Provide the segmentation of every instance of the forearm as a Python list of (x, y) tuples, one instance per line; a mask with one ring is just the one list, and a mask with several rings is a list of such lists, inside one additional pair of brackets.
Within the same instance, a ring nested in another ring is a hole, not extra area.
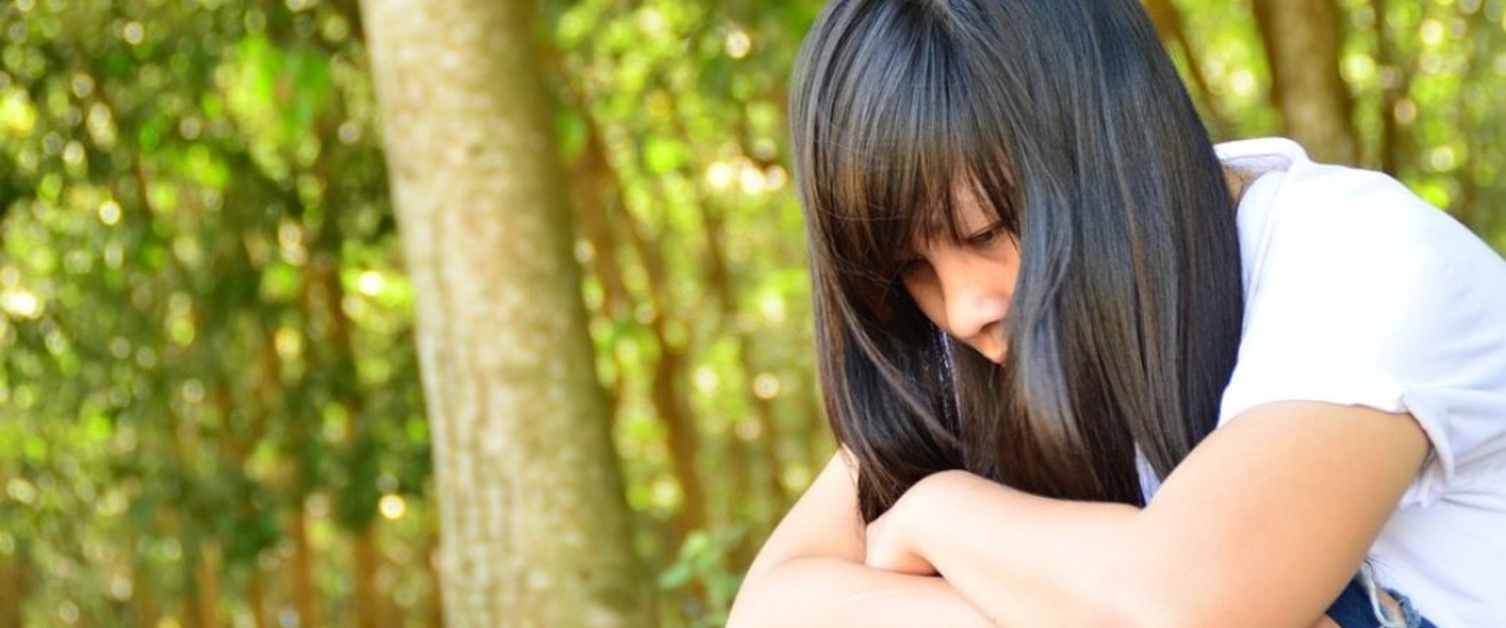
[[(951, 586), (997, 625), (1112, 626), (1312, 626), (1358, 564), (1375, 532), (1336, 530), (1319, 516), (1325, 503), (1343, 508), (1348, 495), (1365, 490), (1361, 479), (1329, 499), (1308, 499), (1298, 508), (1313, 513), (1300, 517), (1234, 491), (1198, 490), (1186, 477), (1164, 485), (1158, 497), (1171, 500), (1144, 510), (1125, 505), (1054, 500), (1032, 496), (962, 472), (946, 472), (923, 480), (910, 513), (949, 513), (949, 517), (910, 517), (900, 535), (912, 538), (913, 551), (945, 577)], [(1255, 475), (1241, 473), (1213, 482), (1218, 488)], [(1299, 477), (1266, 479), (1284, 485), (1301, 486)], [(1382, 494), (1370, 507), (1396, 501), (1395, 494)], [(1245, 492), (1259, 492), (1251, 478)]]
[(905, 533), (913, 535), (916, 550), (942, 573), (953, 590), (978, 608), (998, 626), (1049, 625), (1112, 625), (1125, 623), (1125, 618), (1114, 617), (1115, 605), (1102, 602), (1125, 585), (1113, 575), (1125, 544), (1122, 536), (1129, 533), (1138, 509), (1126, 505), (1049, 500), (1018, 492), (971, 475), (956, 473), (930, 477), (927, 482), (945, 482), (949, 485), (930, 492), (925, 511), (949, 514)]
[(735, 602), (728, 625), (732, 628), (815, 626), (837, 628), (847, 626), (873, 628), (931, 625), (964, 628), (992, 626), (985, 617), (943, 579), (936, 577), (914, 576), (872, 569), (845, 560), (823, 557), (807, 557), (787, 560), (768, 569), (755, 580), (745, 582)]

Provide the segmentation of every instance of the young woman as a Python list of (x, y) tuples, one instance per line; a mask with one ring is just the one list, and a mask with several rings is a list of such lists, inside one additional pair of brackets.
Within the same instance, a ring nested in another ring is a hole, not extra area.
[(1385, 175), (1312, 163), (1295, 143), (1275, 138), (1212, 146), (1147, 17), (1136, 0), (834, 0), (809, 33), (795, 74), (791, 105), (795, 170), (807, 216), (822, 383), (829, 415), (843, 449), (786, 517), (748, 573), (731, 619), (734, 626), (1125, 626), (1506, 625), (1506, 262), (1458, 224)]

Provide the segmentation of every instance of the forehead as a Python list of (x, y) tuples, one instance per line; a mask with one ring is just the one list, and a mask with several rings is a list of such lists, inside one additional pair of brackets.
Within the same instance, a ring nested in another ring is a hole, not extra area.
[(906, 236), (905, 246), (913, 248), (942, 241), (960, 241), (974, 232), (989, 226), (1001, 218), (1001, 212), (977, 180), (969, 176), (955, 177), (945, 196), (934, 200), (936, 207), (916, 210), (922, 214)]

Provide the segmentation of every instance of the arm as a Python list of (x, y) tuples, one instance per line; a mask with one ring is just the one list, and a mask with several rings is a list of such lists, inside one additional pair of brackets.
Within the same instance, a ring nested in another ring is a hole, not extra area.
[(1058, 501), (1034, 497), (961, 472), (938, 473), (916, 485), (870, 532), (869, 563), (881, 565), (910, 551), (933, 564), (954, 588), (1001, 625), (1250, 626), (1311, 626), (1348, 581), (1424, 460), (1428, 442), (1414, 419), (1361, 408), (1312, 403), (1278, 403), (1254, 408), (1213, 433), (1171, 474), (1151, 504), (1143, 510), (1121, 505)]
[(818, 626), (909, 627), (921, 625), (941, 625), (961, 628), (990, 626), (983, 616), (941, 578), (900, 574), (865, 567), (864, 524), (859, 516), (854, 475), (841, 454), (835, 456), (771, 535), (748, 571), (732, 610), (728, 626), (739, 628), (762, 626)]

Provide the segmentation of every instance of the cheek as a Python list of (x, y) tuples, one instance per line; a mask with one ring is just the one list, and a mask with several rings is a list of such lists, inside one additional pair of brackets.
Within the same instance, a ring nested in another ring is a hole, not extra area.
[(943, 294), (939, 284), (934, 276), (905, 278), (904, 285), (907, 292), (912, 300), (921, 311), (931, 322), (944, 331), (948, 331), (944, 315), (945, 309), (945, 303)]

